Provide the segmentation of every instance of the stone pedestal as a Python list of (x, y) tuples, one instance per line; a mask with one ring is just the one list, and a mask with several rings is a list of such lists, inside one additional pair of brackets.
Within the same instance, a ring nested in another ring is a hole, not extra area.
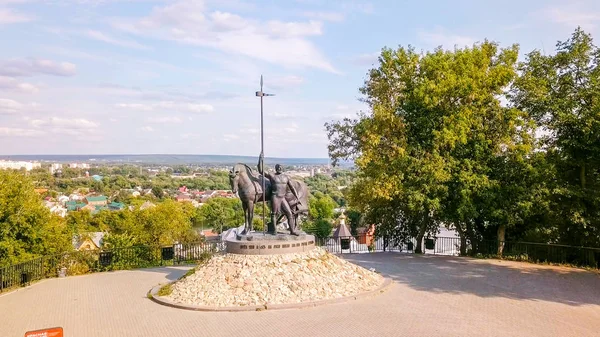
[(249, 255), (265, 255), (295, 253), (306, 252), (315, 248), (315, 240), (314, 236), (303, 233), (297, 236), (288, 234), (277, 233), (276, 235), (257, 232), (243, 235), (237, 234), (235, 239), (227, 240), (226, 249), (226, 253)]

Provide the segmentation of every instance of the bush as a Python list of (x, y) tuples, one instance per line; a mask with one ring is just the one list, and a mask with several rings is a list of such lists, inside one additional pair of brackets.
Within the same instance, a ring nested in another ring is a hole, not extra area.
[(304, 229), (307, 233), (315, 235), (318, 238), (326, 238), (331, 236), (332, 226), (331, 222), (327, 220), (323, 219), (318, 219), (312, 222), (307, 222), (304, 227)]

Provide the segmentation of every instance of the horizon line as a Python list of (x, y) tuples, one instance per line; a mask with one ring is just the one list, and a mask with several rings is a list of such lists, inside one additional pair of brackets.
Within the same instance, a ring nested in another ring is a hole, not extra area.
[[(114, 153), (99, 153), (91, 154), (87, 153), (75, 154), (62, 154), (58, 153), (46, 154), (41, 154), (0, 154), (0, 157), (19, 156), (154, 156), (217, 156), (224, 157), (228, 156), (239, 157), (247, 157), (258, 158), (260, 155), (249, 155), (227, 154), (190, 154), (180, 153), (176, 154), (160, 153), (141, 153), (137, 154), (129, 153), (124, 154)], [(330, 160), (330, 157), (287, 157), (271, 156), (267, 156), (264, 158), (285, 159), (325, 159)]]

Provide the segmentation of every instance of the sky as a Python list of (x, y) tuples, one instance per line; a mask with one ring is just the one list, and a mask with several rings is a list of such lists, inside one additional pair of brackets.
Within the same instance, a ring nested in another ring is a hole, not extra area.
[(257, 156), (260, 152), (260, 100), (255, 96), (262, 73), (266, 92), (276, 96), (264, 98), (265, 157), (327, 157), (327, 136), (323, 123), (355, 115), (366, 108), (360, 101), (359, 90), (382, 47), (414, 46), (419, 51), (469, 46), (486, 38), (506, 47), (518, 42), (522, 55), (535, 49), (552, 54), (557, 40), (566, 40), (578, 25), (595, 36), (600, 30), (600, 1), (426, 1), (293, 0), (283, 1), (206, 0), (123, 0), (0, 0), (0, 154), (217, 154)]

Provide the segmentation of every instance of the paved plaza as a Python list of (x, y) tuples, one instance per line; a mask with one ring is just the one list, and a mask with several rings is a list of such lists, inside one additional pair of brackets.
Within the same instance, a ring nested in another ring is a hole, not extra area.
[(600, 278), (598, 274), (582, 270), (514, 262), (427, 255), (423, 256), (397, 253), (370, 254), (344, 255), (346, 259), (368, 268), (373, 268), (396, 281), (386, 292), (375, 297), (312, 308), (254, 312), (194, 312), (162, 306), (146, 298), (147, 291), (156, 284), (179, 278), (189, 267), (170, 267), (113, 272), (46, 280), (14, 292), (0, 295), (0, 337), (22, 337), (26, 331), (57, 326), (64, 327), (65, 337), (126, 337), (235, 336), (527, 336), (600, 336)]

